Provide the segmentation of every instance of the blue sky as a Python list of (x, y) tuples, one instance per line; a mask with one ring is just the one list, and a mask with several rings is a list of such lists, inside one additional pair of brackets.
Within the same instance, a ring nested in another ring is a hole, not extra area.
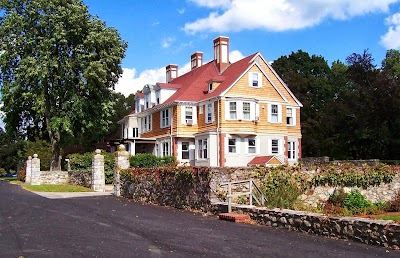
[(347, 56), (353, 53), (362, 53), (364, 49), (369, 49), (379, 66), (387, 50), (391, 48), (400, 49), (400, 0), (227, 0), (114, 0), (84, 0), (91, 14), (99, 16), (109, 26), (115, 27), (129, 44), (123, 64), (124, 73), (115, 89), (127, 95), (135, 92), (146, 84), (165, 80), (165, 66), (169, 64), (178, 64), (181, 74), (188, 71), (190, 55), (198, 50), (204, 52), (204, 58), (206, 62), (213, 58), (213, 50), (212, 39), (221, 35), (230, 37), (230, 51), (234, 51), (231, 56), (232, 61), (259, 51), (270, 62), (283, 55), (287, 55), (300, 49), (309, 53), (324, 56), (329, 64), (338, 59), (344, 61)]
[(122, 63), (124, 72), (115, 89), (127, 95), (141, 89), (145, 84), (165, 81), (165, 66), (169, 64), (178, 64), (181, 75), (189, 70), (190, 55), (198, 50), (204, 52), (204, 61), (213, 59), (213, 50), (212, 39), (221, 35), (230, 37), (231, 62), (259, 51), (269, 61), (273, 61), (283, 55), (287, 55), (300, 49), (309, 53), (324, 56), (329, 64), (338, 59), (344, 61), (347, 56), (353, 53), (361, 53), (365, 49), (369, 49), (379, 66), (388, 48), (400, 49), (400, 0), (150, 0), (83, 0), (89, 7), (89, 12), (105, 21), (108, 26), (115, 27), (128, 44), (126, 55)]

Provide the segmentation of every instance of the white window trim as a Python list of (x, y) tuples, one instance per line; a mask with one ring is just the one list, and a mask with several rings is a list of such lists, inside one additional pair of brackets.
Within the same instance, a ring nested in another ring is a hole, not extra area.
[[(288, 107), (285, 109), (291, 109), (292, 111), (292, 124), (287, 124), (287, 120), (286, 122), (287, 126), (295, 126), (296, 124), (296, 109), (292, 107)], [(286, 117), (287, 115), (287, 110), (286, 112)]]
[[(255, 88), (261, 88), (262, 86), (262, 73), (258, 72), (250, 72), (248, 73), (249, 77), (249, 86)], [(257, 74), (258, 80), (258, 86), (253, 86), (253, 74)]]
[[(297, 158), (296, 141), (288, 141), (288, 147), (287, 145), (288, 150), (288, 160), (294, 161), (292, 160), (297, 160)], [(290, 155), (289, 156), (290, 151), (293, 155), (293, 158), (291, 158), (289, 157)]]
[[(252, 116), (252, 103), (247, 101), (243, 101), (242, 103), (242, 107), (241, 111), (242, 109), (241, 115), (243, 120), (251, 120)], [(245, 112), (244, 107), (245, 105), (243, 104), (247, 103), (249, 104), (249, 108), (248, 112), (249, 118), (245, 118)]]
[[(206, 138), (202, 139), (197, 139), (196, 142), (196, 149), (195, 147), (196, 153), (196, 158), (199, 160), (207, 160), (209, 156), (208, 139)], [(205, 146), (204, 142), (208, 143), (207, 144), (206, 152), (207, 156), (208, 157), (204, 157), (204, 146)], [(201, 158), (199, 154), (200, 148), (199, 141), (201, 141), (202, 145), (201, 154)]]
[[(268, 122), (270, 123), (279, 124), (277, 123), (282, 123), (282, 105), (274, 103), (272, 104), (268, 104)], [(277, 122), (272, 121), (272, 105), (277, 105), (278, 110), (277, 117), (278, 115), (277, 119)]]
[[(214, 121), (214, 102), (210, 102), (212, 103), (207, 103), (205, 106), (206, 110), (205, 111), (205, 123), (210, 124), (208, 123), (213, 123)], [(211, 115), (211, 120), (208, 119), (209, 115), (210, 113)], [(209, 112), (209, 104), (211, 107), (211, 112)]]
[[(257, 138), (246, 138), (246, 154), (253, 155), (259, 154), (259, 142)], [(250, 151), (250, 143), (249, 145), (250, 140), (254, 140), (255, 142), (255, 146), (251, 146), (251, 147), (255, 149), (255, 152), (250, 152), (249, 149)]]
[[(185, 125), (192, 125), (197, 124), (197, 108), (196, 106), (192, 106), (182, 105), (181, 108), (181, 124)], [(192, 109), (192, 122), (191, 124), (189, 123), (188, 122), (186, 118), (186, 107), (191, 107)]]
[[(163, 109), (165, 110), (160, 111), (160, 128), (166, 128), (170, 126), (171, 124), (171, 109), (167, 108), (169, 109)], [(166, 117), (166, 114), (165, 116), (167, 110), (168, 110), (168, 117)], [(164, 125), (163, 123), (164, 120)]]
[[(270, 154), (274, 155), (278, 155), (281, 154), (282, 149), (281, 144), (281, 140), (279, 139), (270, 139), (269, 142), (270, 143), (269, 150)], [(273, 148), (272, 141), (276, 141), (274, 140), (278, 141), (277, 143), (278, 147), (277, 145), (278, 148), (278, 152), (276, 153), (273, 152)]]
[[(228, 107), (229, 105), (229, 120), (238, 120), (238, 102), (234, 101), (230, 101)], [(231, 108), (231, 104), (232, 104), (235, 103), (235, 110), (232, 110)], [(234, 112), (234, 116), (236, 117), (232, 118), (233, 111)]]
[[(237, 154), (238, 152), (238, 143), (240, 139), (238, 138), (232, 137), (228, 137), (227, 144), (227, 153), (232, 154)], [(229, 145), (229, 140), (233, 140), (235, 141), (235, 145)], [(233, 152), (230, 151), (230, 147), (234, 147), (235, 149), (235, 151)]]
[[(190, 160), (190, 142), (188, 141), (184, 141), (180, 143), (181, 147), (180, 150), (180, 155), (182, 160), (186, 160)], [(186, 159), (187, 158), (183, 158), (183, 153), (186, 152), (188, 156), (188, 158)], [(187, 150), (183, 150), (184, 143), (187, 143)]]

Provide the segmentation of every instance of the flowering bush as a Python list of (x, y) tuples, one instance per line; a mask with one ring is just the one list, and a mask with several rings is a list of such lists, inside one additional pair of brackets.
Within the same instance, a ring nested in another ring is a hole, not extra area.
[(20, 181), (25, 182), (26, 174), (26, 167), (24, 166), (19, 172), (18, 170), (17, 179)]

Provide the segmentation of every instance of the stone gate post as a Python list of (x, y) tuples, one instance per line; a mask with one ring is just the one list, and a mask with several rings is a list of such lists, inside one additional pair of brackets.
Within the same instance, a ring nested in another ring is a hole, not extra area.
[(101, 155), (101, 151), (100, 149), (96, 149), (95, 154), (92, 161), (92, 174), (91, 185), (91, 189), (98, 192), (105, 192), (105, 178), (104, 161), (104, 157), (105, 156)]
[(40, 177), (41, 173), (40, 168), (40, 159), (39, 159), (37, 154), (34, 154), (33, 157), (31, 165), (31, 184), (34, 185), (40, 185), (41, 183)]
[(27, 161), (26, 162), (26, 170), (25, 183), (30, 184), (31, 184), (32, 170), (32, 158), (33, 157), (29, 156)]
[(114, 170), (114, 195), (116, 196), (120, 196), (120, 170), (129, 168), (129, 153), (125, 150), (125, 146), (121, 144), (121, 145), (118, 146), (118, 151), (116, 152)]

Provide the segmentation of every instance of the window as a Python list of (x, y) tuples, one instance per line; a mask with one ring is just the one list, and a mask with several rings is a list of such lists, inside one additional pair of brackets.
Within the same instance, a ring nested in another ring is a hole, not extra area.
[(290, 160), (294, 160), (296, 159), (295, 142), (291, 141), (289, 141), (288, 144), (288, 159)]
[(170, 110), (168, 109), (166, 109), (161, 111), (161, 128), (170, 126)]
[(200, 139), (202, 140), (198, 140), (198, 159), (207, 159), (208, 155), (207, 148), (207, 139)]
[(185, 119), (187, 124), (192, 124), (193, 114), (193, 107), (191, 106), (185, 106)]
[(189, 142), (182, 142), (182, 149), (181, 156), (182, 154), (182, 159), (189, 159)]
[(145, 105), (146, 109), (150, 107), (150, 95), (145, 95)]
[(213, 90), (213, 83), (209, 83), (208, 86), (208, 92), (212, 92)]
[(230, 102), (229, 105), (230, 119), (237, 119), (237, 103), (235, 102)]
[(259, 86), (259, 82), (258, 78), (259, 74), (257, 73), (252, 73), (252, 85), (253, 87), (257, 87)]
[(248, 120), (250, 120), (250, 103), (248, 102), (243, 102), (243, 119)]
[(169, 142), (166, 141), (162, 143), (162, 156), (168, 156), (170, 155), (170, 151)]
[(229, 138), (228, 141), (228, 152), (231, 153), (236, 153), (236, 139), (234, 138)]
[(213, 108), (213, 104), (212, 103), (208, 103), (210, 104), (207, 104), (207, 111), (206, 122), (209, 123), (213, 121), (213, 112), (214, 114), (213, 110), (214, 112)]
[(255, 154), (256, 152), (256, 140), (254, 139), (248, 139), (248, 153), (251, 154)]
[(151, 115), (147, 116), (146, 116), (142, 118), (142, 132), (146, 132), (151, 131), (152, 127), (151, 126)]
[(294, 109), (292, 108), (287, 108), (286, 111), (286, 119), (287, 125), (294, 125), (294, 111), (293, 113)]
[(274, 154), (279, 154), (279, 140), (275, 139), (274, 138), (271, 142), (271, 153)]
[(279, 119), (278, 118), (278, 105), (274, 104), (272, 105), (271, 106), (271, 122), (274, 123), (278, 123)]

